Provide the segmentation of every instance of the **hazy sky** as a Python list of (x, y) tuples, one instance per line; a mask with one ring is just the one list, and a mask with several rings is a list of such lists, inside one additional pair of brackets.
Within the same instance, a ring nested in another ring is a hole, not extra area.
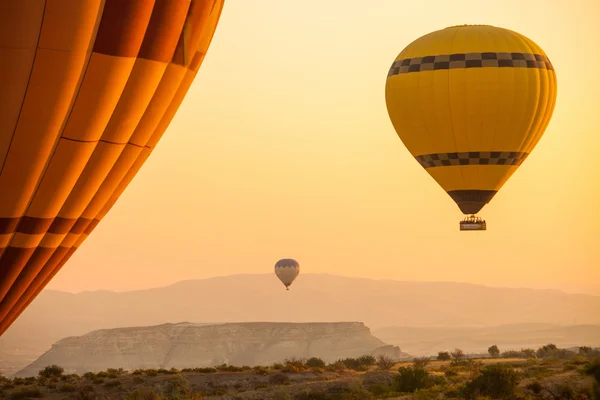
[[(180, 280), (232, 274), (270, 272), (278, 258), (295, 257), (305, 272), (406, 280), (459, 281), (511, 287), (557, 288), (571, 292), (600, 293), (600, 101), (599, 0), (427, 0), (416, 2), (392, 0), (361, 1), (353, 0), (226, 0), (221, 20), (204, 64), (180, 109), (158, 147), (110, 213), (48, 287), (68, 291), (100, 289), (123, 290), (161, 286)], [(558, 95), (554, 116), (545, 134), (529, 158), (480, 214), (489, 223), (487, 232), (459, 232), (458, 221), (463, 217), (455, 203), (410, 155), (394, 131), (385, 107), (384, 86), (390, 63), (407, 44), (430, 31), (464, 23), (494, 25), (515, 30), (532, 39), (545, 50), (557, 71)]]

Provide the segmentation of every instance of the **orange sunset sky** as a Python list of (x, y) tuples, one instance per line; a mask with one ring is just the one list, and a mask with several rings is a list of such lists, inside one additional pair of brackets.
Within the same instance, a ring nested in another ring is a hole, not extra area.
[[(599, 0), (427, 0), (415, 2), (392, 0), (359, 1), (353, 0), (226, 0), (219, 26), (199, 74), (162, 141), (116, 205), (47, 288), (70, 291), (105, 289), (118, 291), (162, 286), (181, 280), (242, 273), (271, 273), (278, 258), (293, 257), (301, 263), (302, 273), (324, 273), (380, 279), (469, 282), (497, 286), (547, 288), (600, 295), (600, 50)], [(545, 50), (555, 68), (558, 81), (558, 97), (552, 121), (535, 150), (480, 215), (488, 221), (487, 232), (459, 232), (458, 221), (463, 217), (457, 206), (407, 151), (393, 129), (385, 107), (384, 86), (389, 67), (403, 47), (426, 33), (457, 24), (489, 24), (514, 30), (532, 39)]]

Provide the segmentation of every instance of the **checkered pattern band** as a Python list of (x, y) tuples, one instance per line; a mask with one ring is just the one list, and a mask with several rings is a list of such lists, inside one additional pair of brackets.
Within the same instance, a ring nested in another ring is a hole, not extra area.
[(459, 152), (457, 153), (441, 153), (416, 156), (417, 161), (425, 168), (448, 166), (471, 165), (520, 165), (528, 155), (528, 153), (518, 152)]
[(481, 68), (492, 67), (501, 68), (505, 67), (518, 68), (536, 68), (540, 69), (555, 70), (547, 56), (528, 53), (485, 52), (483, 53), (467, 53), (409, 58), (398, 60), (393, 63), (388, 73), (388, 77), (401, 74), (424, 71), (472, 68)]
[(292, 259), (281, 259), (276, 263), (275, 268), (298, 268), (299, 264), (296, 260)]

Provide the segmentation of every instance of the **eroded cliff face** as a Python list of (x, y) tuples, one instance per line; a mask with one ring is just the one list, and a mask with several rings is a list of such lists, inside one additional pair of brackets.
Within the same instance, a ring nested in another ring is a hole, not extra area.
[(22, 377), (37, 375), (38, 371), (51, 364), (61, 365), (67, 373), (81, 374), (90, 371), (94, 372), (119, 367), (129, 370), (153, 368), (187, 368), (212, 366), (225, 363), (233, 365), (267, 365), (292, 357), (319, 357), (328, 362), (347, 357), (357, 357), (364, 354), (370, 354), (386, 344), (370, 334), (370, 329), (360, 322), (320, 323), (258, 323), (194, 324), (189, 323), (169, 324), (147, 327), (123, 328), (94, 331), (83, 336), (66, 338), (53, 345), (51, 349), (15, 375)]

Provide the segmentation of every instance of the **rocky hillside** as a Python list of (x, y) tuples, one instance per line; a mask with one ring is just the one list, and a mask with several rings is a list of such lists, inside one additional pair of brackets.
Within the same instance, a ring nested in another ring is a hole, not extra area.
[(232, 365), (267, 365), (294, 357), (299, 358), (318, 357), (330, 362), (342, 358), (384, 353), (399, 359), (402, 355), (397, 347), (389, 346), (372, 335), (369, 328), (359, 322), (321, 323), (255, 323), (198, 324), (184, 323), (146, 327), (122, 328), (95, 331), (82, 336), (65, 338), (53, 345), (51, 349), (16, 375), (22, 377), (33, 376), (46, 366), (54, 364), (62, 366), (66, 372), (79, 374), (121, 367), (127, 370), (143, 369), (208, 367), (225, 363)]

